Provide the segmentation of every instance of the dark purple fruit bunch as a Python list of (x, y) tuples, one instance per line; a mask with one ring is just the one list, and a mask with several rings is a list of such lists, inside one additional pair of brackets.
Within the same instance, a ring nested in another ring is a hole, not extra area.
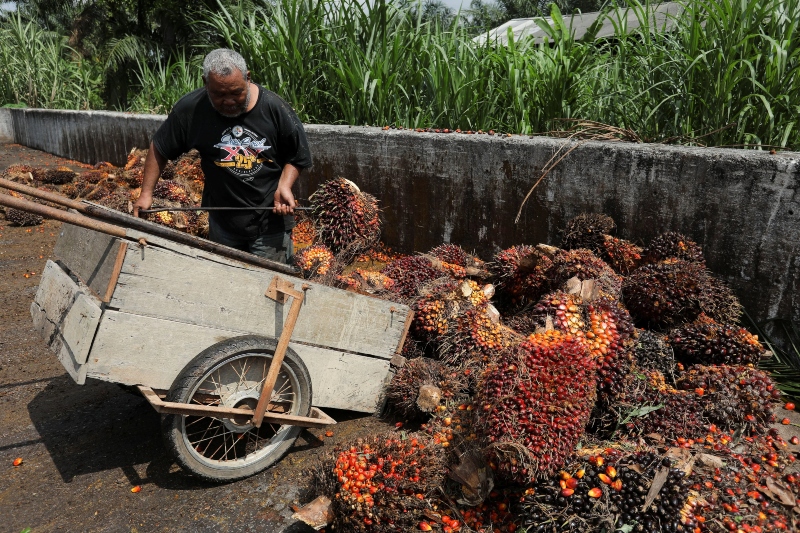
[(60, 185), (71, 183), (76, 178), (77, 174), (67, 167), (59, 167), (55, 169), (44, 169), (39, 180), (40, 181), (45, 184)]
[(552, 266), (549, 270), (550, 286), (555, 289), (562, 286), (568, 280), (573, 277), (577, 277), (581, 280), (596, 280), (604, 292), (613, 296), (618, 296), (622, 288), (623, 280), (609, 265), (588, 249), (577, 249), (568, 251), (558, 250), (552, 257)]
[(675, 355), (667, 336), (648, 330), (637, 330), (637, 336), (634, 346), (634, 352), (635, 364), (643, 370), (653, 370), (661, 372), (670, 384), (674, 385), (675, 380), (676, 366)]
[(736, 323), (741, 313), (741, 306), (730, 288), (712, 276), (701, 263), (692, 262), (671, 258), (658, 263), (643, 265), (625, 279), (623, 290), (624, 302), (637, 323), (654, 327), (667, 327), (693, 321), (703, 312), (722, 323)]
[(563, 232), (562, 247), (567, 250), (580, 249), (587, 249), (598, 254), (603, 250), (603, 246), (606, 234), (612, 233), (616, 227), (614, 220), (605, 214), (583, 213), (568, 221)]
[(517, 308), (528, 302), (534, 302), (538, 300), (547, 292), (550, 283), (549, 272), (552, 266), (552, 261), (549, 256), (535, 247), (527, 245), (519, 245), (501, 251), (494, 256), (492, 262), (488, 265), (498, 292), (498, 296), (501, 304), (505, 304), (513, 308)]
[(780, 399), (781, 393), (767, 373), (748, 366), (698, 366), (691, 368), (679, 378), (677, 388), (687, 391), (694, 391), (703, 410), (703, 416), (723, 430), (736, 429), (746, 426), (751, 434), (764, 435), (775, 420), (775, 416), (772, 410), (772, 404)]
[(156, 185), (153, 191), (153, 197), (162, 199), (182, 204), (183, 205), (192, 203), (186, 191), (176, 183), (174, 181), (166, 180), (161, 180)]
[(414, 298), (418, 296), (419, 290), (427, 283), (434, 280), (443, 275), (442, 272), (434, 268), (430, 260), (421, 256), (403, 256), (391, 262), (382, 269), (381, 273), (392, 279), (394, 283), (390, 290), (400, 296), (407, 298)]
[(645, 263), (656, 263), (669, 258), (674, 258), (691, 262), (704, 263), (705, 260), (703, 254), (702, 249), (698, 244), (682, 234), (675, 232), (665, 232), (651, 241), (650, 245), (645, 248), (642, 254)]
[(743, 328), (719, 323), (702, 313), (697, 320), (672, 331), (669, 340), (679, 361), (688, 365), (698, 364), (705, 365), (753, 365), (757, 364), (766, 351), (759, 341), (757, 336), (753, 335)]
[(466, 267), (470, 261), (470, 255), (465, 252), (460, 246), (452, 244), (443, 244), (432, 249), (429, 254), (444, 262), (462, 267)]
[(310, 197), (313, 218), (318, 230), (319, 240), (337, 254), (346, 249), (355, 251), (366, 250), (380, 239), (380, 221), (377, 200), (372, 196), (363, 192), (352, 182), (343, 178), (336, 178), (323, 183)]

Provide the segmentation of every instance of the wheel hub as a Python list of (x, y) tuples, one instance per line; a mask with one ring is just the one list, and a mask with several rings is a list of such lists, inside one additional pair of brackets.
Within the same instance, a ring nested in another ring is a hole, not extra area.
[[(228, 396), (221, 402), (223, 407), (238, 408), (247, 408), (255, 410), (259, 399), (258, 391), (250, 390), (245, 390), (234, 393)], [(228, 430), (237, 433), (243, 433), (248, 431), (254, 427), (249, 418), (238, 418), (222, 419), (222, 422)]]

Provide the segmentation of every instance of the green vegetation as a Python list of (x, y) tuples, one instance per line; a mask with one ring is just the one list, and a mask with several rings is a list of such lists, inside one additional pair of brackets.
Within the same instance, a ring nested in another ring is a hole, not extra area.
[(222, 1), (212, 9), (200, 2), (197, 13), (182, 15), (185, 24), (179, 37), (166, 42), (162, 27), (149, 22), (149, 37), (108, 33), (94, 45), (70, 46), (66, 38), (46, 29), (42, 17), (12, 15), (0, 23), (0, 52), (3, 62), (11, 67), (0, 73), (0, 103), (23, 103), (29, 106), (79, 108), (106, 106), (141, 112), (166, 112), (181, 94), (200, 85), (199, 64), (205, 49), (225, 44), (242, 52), (249, 62), (254, 79), (291, 101), (306, 122), (462, 128), (532, 133), (567, 127), (559, 118), (580, 118), (629, 129), (648, 141), (700, 142), (711, 145), (800, 147), (800, 134), (796, 125), (800, 104), (800, 40), (797, 27), (800, 20), (800, 0), (703, 0), (689, 2), (674, 31), (664, 32), (651, 26), (648, 7), (630, 2), (630, 8), (614, 8), (606, 13), (621, 21), (615, 10), (631, 9), (644, 24), (634, 33), (619, 25), (614, 38), (596, 41), (591, 34), (579, 42), (572, 39), (568, 19), (552, 4), (552, 24), (539, 21), (550, 41), (542, 46), (525, 40), (502, 46), (474, 42), (475, 27), (513, 9), (541, 9), (544, 3), (520, 0), (493, 5), (475, 1), (466, 17), (442, 16), (435, 6), (382, 0), (258, 0), (251, 2)]

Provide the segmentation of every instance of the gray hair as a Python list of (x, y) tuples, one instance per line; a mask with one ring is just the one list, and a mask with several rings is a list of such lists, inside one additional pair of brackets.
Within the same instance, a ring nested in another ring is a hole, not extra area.
[(247, 67), (244, 58), (237, 52), (229, 49), (221, 48), (212, 51), (207, 54), (203, 63), (203, 76), (206, 80), (209, 74), (213, 72), (216, 76), (225, 77), (230, 76), (235, 70), (239, 70), (242, 74), (243, 78), (247, 78)]

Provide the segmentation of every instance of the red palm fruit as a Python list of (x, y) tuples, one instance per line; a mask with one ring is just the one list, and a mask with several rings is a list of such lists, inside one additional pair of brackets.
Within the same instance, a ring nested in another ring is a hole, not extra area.
[(601, 257), (619, 274), (626, 275), (636, 269), (641, 264), (641, 259), (642, 249), (631, 242), (606, 235), (601, 253)]
[(482, 414), (478, 421), (478, 429), (490, 445), (488, 449), (490, 460), (496, 467), (498, 475), (519, 482), (525, 482), (536, 476), (553, 474), (562, 466), (583, 434), (595, 400), (595, 365), (584, 342), (579, 337), (552, 330), (544, 333), (531, 335), (527, 341), (502, 351), (485, 372), (476, 395), (476, 403), (481, 406)]
[(602, 494), (602, 489), (601, 489), (597, 487), (593, 487), (595, 488), (591, 488), (588, 492), (588, 495), (592, 498), (598, 498), (603, 495)]

